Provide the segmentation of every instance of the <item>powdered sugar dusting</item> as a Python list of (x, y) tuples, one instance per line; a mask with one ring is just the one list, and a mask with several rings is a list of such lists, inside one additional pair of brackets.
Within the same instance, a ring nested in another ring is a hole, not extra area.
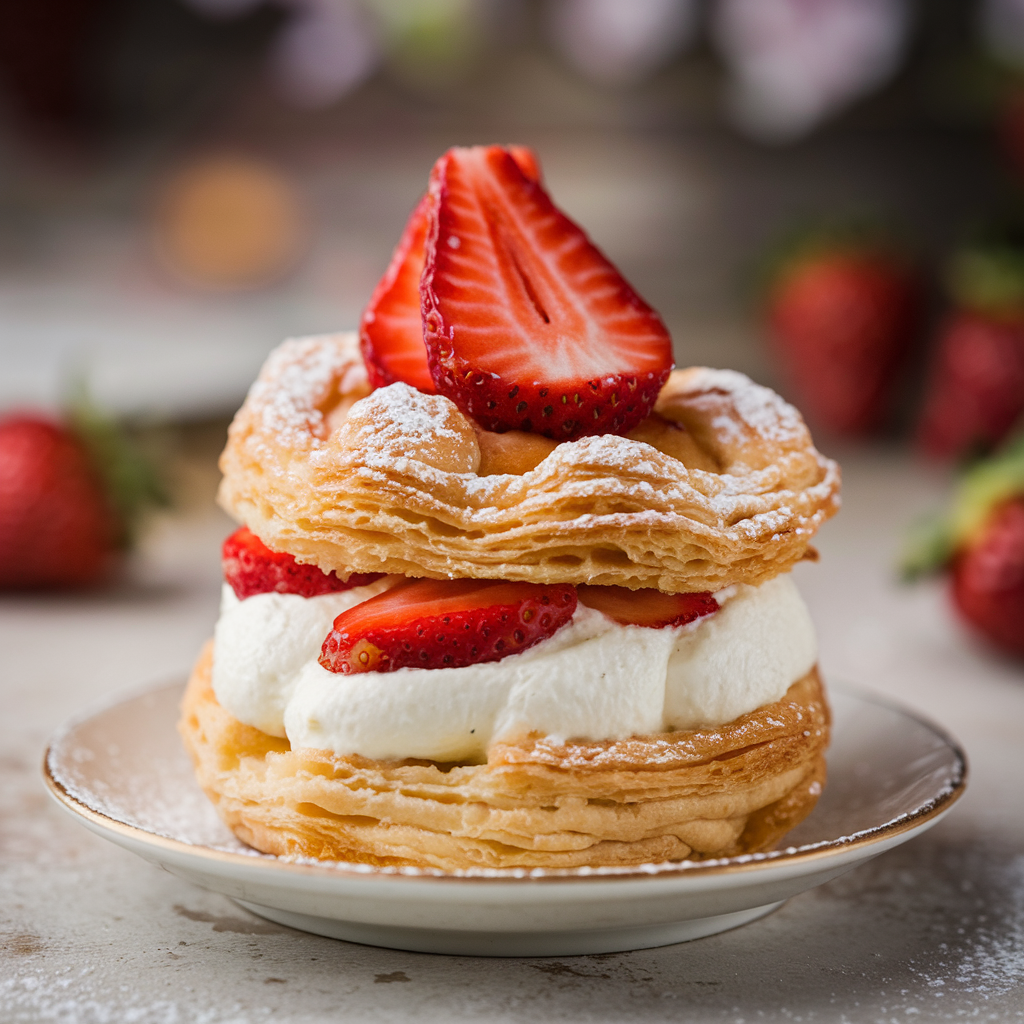
[[(704, 368), (692, 371), (690, 391), (720, 391), (729, 395), (739, 416), (746, 425), (767, 441), (778, 443), (792, 442), (802, 437), (805, 431), (802, 419), (797, 410), (769, 388), (757, 384), (739, 371)], [(719, 416), (712, 423), (717, 433), (727, 441), (740, 439), (736, 424), (727, 417)]]
[[(252, 508), (273, 505), (278, 519), (289, 519), (303, 508), (320, 517), (322, 491), (331, 491), (331, 530), (347, 531), (371, 545), (374, 566), (390, 558), (431, 571), (465, 572), (467, 535), (482, 530), (524, 552), (532, 544), (587, 547), (590, 528), (663, 533), (649, 553), (636, 552), (624, 574), (634, 580), (633, 566), (642, 564), (649, 579), (650, 561), (674, 544), (667, 539), (674, 533), (693, 548), (709, 548), (713, 538), (750, 549), (760, 545), (771, 563), (783, 566), (838, 507), (839, 468), (816, 451), (797, 412), (768, 389), (735, 372), (704, 369), (682, 371), (669, 380), (668, 402), (679, 397), (705, 431), (709, 426), (716, 434), (715, 469), (695, 467), (644, 441), (607, 433), (558, 444), (537, 466), (525, 472), (480, 474), (481, 453), (477, 427), (448, 399), (398, 383), (370, 392), (354, 333), (288, 340), (270, 357), (234, 425), (223, 463), (222, 504), (243, 519)], [(454, 533), (424, 543), (425, 532), (405, 528), (414, 518)], [(367, 537), (369, 502), (381, 511), (373, 537)], [(538, 552), (514, 556), (526, 562)]]
[(158, 752), (149, 763), (145, 772), (139, 772), (137, 764), (128, 763), (129, 752), (113, 744), (96, 753), (85, 746), (77, 746), (62, 737), (56, 737), (48, 754), (47, 763), (51, 774), (72, 798), (108, 818), (160, 836), (202, 847), (247, 855), (265, 856), (241, 843), (222, 822), (213, 806), (197, 785), (183, 785), (182, 759), (179, 750), (173, 749)]
[(402, 382), (397, 382), (374, 392), (371, 397), (362, 401), (359, 411), (362, 417), (370, 420), (376, 442), (383, 448), (395, 445), (432, 443), (438, 439), (455, 443), (462, 439), (463, 433), (451, 428), (453, 417), (460, 415), (451, 400), (441, 396), (427, 395)]
[(324, 416), (319, 407), (336, 387), (339, 394), (353, 393), (366, 386), (366, 372), (359, 352), (357, 335), (353, 332), (288, 339), (271, 353), (249, 393), (248, 402), (258, 409), (263, 428), (289, 447), (306, 447), (323, 437), (325, 430)]
[(443, 472), (473, 474), (479, 465), (479, 450), (473, 429), (450, 400), (441, 396), (424, 394), (404, 383), (399, 382), (377, 390), (353, 406), (338, 438), (339, 444), (356, 454), (364, 466), (384, 472), (420, 477), (427, 475), (435, 485), (444, 485)]

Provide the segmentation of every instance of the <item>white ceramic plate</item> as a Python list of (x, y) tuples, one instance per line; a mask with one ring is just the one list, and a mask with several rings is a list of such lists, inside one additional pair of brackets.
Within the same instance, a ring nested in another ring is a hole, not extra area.
[(291, 927), (361, 943), (428, 952), (495, 956), (588, 954), (658, 946), (712, 934), (760, 918), (792, 896), (824, 882), (930, 828), (948, 811), (965, 787), (966, 761), (955, 742), (933, 725), (892, 704), (849, 688), (830, 687), (834, 718), (828, 784), (814, 812), (772, 853), (702, 862), (646, 865), (641, 868), (445, 873), (318, 862), (298, 862), (257, 853), (233, 838), (198, 787), (175, 730), (183, 684), (176, 683), (123, 701), (68, 726), (49, 746), (44, 764), (45, 780), (54, 798), (93, 831), (195, 884), (227, 895), (255, 913)]

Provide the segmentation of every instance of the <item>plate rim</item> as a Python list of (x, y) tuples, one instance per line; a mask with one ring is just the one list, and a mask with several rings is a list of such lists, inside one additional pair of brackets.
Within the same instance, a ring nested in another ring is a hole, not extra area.
[(898, 701), (842, 679), (828, 681), (829, 690), (848, 695), (908, 717), (935, 735), (954, 753), (955, 768), (949, 787), (912, 811), (855, 834), (812, 844), (726, 858), (691, 861), (653, 863), (627, 867), (469, 869), (457, 872), (411, 867), (381, 867), (341, 861), (318, 863), (261, 853), (238, 853), (185, 842), (123, 822), (89, 806), (73, 795), (53, 773), (50, 759), (57, 745), (72, 731), (122, 705), (174, 687), (184, 688), (187, 676), (131, 690), (69, 718), (49, 739), (42, 758), (42, 776), (49, 795), (68, 812), (84, 819), (96, 828), (170, 854), (244, 868), (325, 879), (454, 884), (594, 883), (619, 882), (689, 877), (698, 878), (757, 873), (770, 866), (800, 866), (871, 847), (915, 831), (945, 815), (965, 792), (969, 773), (968, 757), (959, 742), (944, 727)]

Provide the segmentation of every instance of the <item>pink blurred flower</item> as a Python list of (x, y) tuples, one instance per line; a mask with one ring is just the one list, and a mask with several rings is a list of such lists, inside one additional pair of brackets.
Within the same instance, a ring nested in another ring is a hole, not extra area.
[[(284, 96), (298, 106), (317, 107), (329, 105), (366, 80), (379, 65), (381, 54), (372, 19), (358, 0), (275, 0), (276, 5), (292, 9), (292, 15), (273, 43), (269, 62), (275, 79)], [(193, 8), (210, 17), (224, 19), (241, 16), (262, 4), (265, 0), (184, 0)]]
[(767, 141), (788, 141), (804, 135), (829, 116), (885, 83), (897, 71), (907, 37), (910, 19), (907, 0), (719, 0), (714, 12), (713, 30), (719, 46), (734, 76), (729, 108), (738, 125), (752, 135)]
[(547, 6), (547, 23), (553, 42), (569, 63), (588, 78), (607, 84), (625, 84), (641, 80), (667, 62), (689, 42), (694, 34), (696, 5), (694, 0), (554, 0)]
[(295, 13), (275, 41), (270, 64), (283, 94), (299, 107), (318, 107), (329, 105), (366, 80), (377, 67), (381, 54), (369, 19), (356, 0), (287, 0)]

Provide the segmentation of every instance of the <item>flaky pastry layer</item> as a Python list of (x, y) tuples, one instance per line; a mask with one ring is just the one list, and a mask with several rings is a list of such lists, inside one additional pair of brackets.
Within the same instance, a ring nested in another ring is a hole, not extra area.
[(483, 433), (445, 397), (423, 394), (401, 383), (370, 393), (354, 333), (288, 340), (270, 356), (233, 423), (221, 462), (220, 503), (269, 545), (330, 572), (381, 572), (440, 578), (461, 577), (652, 587), (668, 592), (716, 590), (734, 583), (758, 584), (789, 569), (805, 555), (814, 532), (839, 508), (839, 467), (818, 453), (799, 414), (775, 394), (735, 372), (697, 368), (673, 372), (660, 396), (653, 416), (628, 436), (604, 435), (558, 444), (532, 435)]
[(493, 745), (486, 764), (450, 766), (421, 761), (385, 762), (309, 749), (292, 750), (288, 743), (237, 721), (219, 705), (210, 685), (212, 645), (207, 645), (193, 672), (183, 702), (179, 729), (195, 764), (198, 780), (226, 823), (241, 840), (263, 852), (380, 865), (410, 865), (447, 870), (628, 865), (747, 853), (767, 849), (812, 810), (824, 782), (830, 716), (816, 668), (792, 686), (783, 699), (719, 727), (610, 741), (556, 743), (539, 735)]

